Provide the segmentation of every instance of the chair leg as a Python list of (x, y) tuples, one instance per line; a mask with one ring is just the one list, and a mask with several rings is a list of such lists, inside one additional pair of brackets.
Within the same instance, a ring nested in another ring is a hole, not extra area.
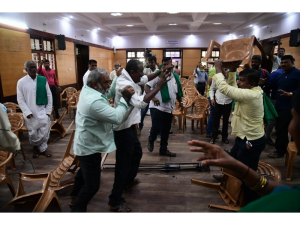
[(192, 129), (194, 132), (194, 120), (192, 120)]
[(7, 186), (8, 186), (13, 197), (15, 197), (16, 194), (15, 189), (13, 185), (11, 180), (10, 179), (8, 175), (6, 178)]
[(13, 155), (10, 161), (11, 170), (16, 170), (15, 160), (14, 159), (15, 155)]
[(71, 109), (68, 109), (69, 118), (71, 119)]
[(201, 119), (201, 125), (200, 123), (201, 129), (201, 136), (203, 136), (204, 132), (204, 118)]
[(179, 116), (178, 117), (179, 131), (182, 131), (182, 116), (181, 115)]
[(291, 181), (292, 169), (294, 161), (297, 155), (297, 153), (295, 152), (288, 152), (287, 150), (286, 156), (286, 160), (288, 157), (287, 166), (287, 171), (286, 180)]

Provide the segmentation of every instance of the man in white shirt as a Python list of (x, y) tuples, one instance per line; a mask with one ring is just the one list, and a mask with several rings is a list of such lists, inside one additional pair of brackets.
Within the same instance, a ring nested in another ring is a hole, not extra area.
[(200, 68), (198, 68), (202, 65), (201, 62), (199, 62), (196, 67), (193, 74), (194, 76), (194, 84), (196, 89), (197, 89), (198, 81), (198, 76), (195, 75), (198, 75), (196, 74), (200, 72)]
[[(221, 93), (218, 89), (216, 84), (214, 80), (212, 80), (212, 85), (211, 85), (209, 93), (211, 101), (212, 106), (214, 106), (213, 123), (213, 129), (212, 138), (209, 143), (215, 144), (215, 141), (218, 135), (218, 131), (221, 117), (223, 115), (222, 137), (222, 141), (227, 144), (229, 143), (228, 136), (228, 123), (231, 111), (233, 99), (229, 97), (226, 95)], [(223, 69), (222, 68), (222, 72), (224, 76), (226, 83), (227, 81), (227, 76), (228, 78), (227, 72)]]
[(84, 87), (87, 83), (88, 77), (90, 73), (93, 69), (97, 68), (97, 61), (92, 59), (88, 61), (88, 69), (84, 76), (83, 77), (83, 85)]
[[(180, 83), (180, 79), (177, 74), (172, 73), (170, 81), (167, 84), (161, 91), (157, 93), (150, 103), (150, 112), (152, 120), (152, 126), (150, 131), (150, 135), (148, 139), (148, 149), (151, 153), (154, 148), (154, 141), (159, 133), (161, 132), (161, 137), (159, 154), (165, 156), (176, 157), (176, 154), (169, 151), (167, 147), (168, 145), (168, 141), (169, 133), (171, 128), (172, 118), (173, 117), (172, 113), (175, 108), (176, 98), (180, 103), (182, 110), (183, 106), (181, 102), (181, 97), (183, 97), (182, 91)], [(146, 84), (145, 88), (145, 92), (149, 93), (151, 89), (155, 88), (158, 82), (158, 78), (156, 78)], [(164, 67), (170, 63), (170, 57), (165, 57), (162, 62)]]
[(121, 124), (117, 125), (113, 124), (115, 143), (117, 148), (116, 153), (115, 176), (113, 188), (110, 196), (108, 205), (111, 210), (117, 212), (129, 212), (133, 210), (123, 205), (126, 201), (122, 196), (124, 188), (138, 183), (139, 181), (134, 177), (136, 177), (142, 155), (142, 150), (141, 145), (136, 135), (135, 125), (139, 123), (141, 116), (140, 109), (145, 108), (157, 92), (161, 90), (168, 80), (168, 75), (169, 71), (172, 67), (169, 66), (167, 72), (162, 72), (162, 79), (159, 79), (157, 86), (149, 93), (145, 95), (140, 95), (139, 91), (140, 89), (138, 84), (144, 84), (160, 75), (161, 71), (156, 72), (147, 76), (143, 74), (143, 68), (139, 66), (139, 60), (130, 60), (126, 66), (126, 70), (123, 69), (122, 74), (117, 79), (115, 99), (114, 107), (117, 107), (122, 96), (121, 91), (124, 87), (129, 86), (133, 87), (135, 93), (131, 98), (129, 103), (132, 107), (127, 112)]
[(119, 62), (115, 62), (113, 65), (114, 70), (110, 73), (110, 77), (109, 75), (111, 81), (115, 80), (114, 79), (117, 75), (117, 70), (119, 69), (120, 65), (120, 63)]
[(28, 134), (30, 143), (33, 147), (33, 158), (38, 158), (40, 154), (50, 157), (52, 156), (47, 149), (47, 142), (49, 137), (51, 121), (50, 122), (50, 117), (52, 110), (52, 94), (49, 87), (48, 83), (45, 77), (37, 75), (37, 67), (35, 62), (31, 60), (25, 62), (25, 70), (29, 73), (19, 80), (17, 84), (17, 100), (20, 107), (23, 113), (23, 116), (25, 121), (25, 125), (28, 130)]
[(283, 48), (279, 48), (278, 51), (278, 57), (277, 55), (273, 55), (273, 57), (272, 62), (273, 60), (272, 72), (276, 70), (277, 70), (280, 65), (282, 56), (284, 56), (285, 52), (285, 49)]

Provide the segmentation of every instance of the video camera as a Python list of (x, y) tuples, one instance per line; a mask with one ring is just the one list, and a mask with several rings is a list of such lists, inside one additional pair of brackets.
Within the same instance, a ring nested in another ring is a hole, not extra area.
[(151, 56), (156, 56), (156, 54), (151, 54), (149, 53), (153, 50), (146, 48), (145, 47), (144, 56), (146, 58), (147, 58)]

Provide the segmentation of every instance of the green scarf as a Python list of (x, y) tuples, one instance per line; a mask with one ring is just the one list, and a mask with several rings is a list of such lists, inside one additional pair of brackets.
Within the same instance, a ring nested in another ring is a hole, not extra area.
[(47, 105), (48, 103), (47, 93), (46, 86), (46, 81), (47, 83), (46, 77), (38, 75), (36, 75), (37, 82), (36, 91), (36, 104), (39, 105)]
[[(169, 93), (168, 86), (167, 84), (161, 89), (160, 93), (161, 91), (162, 102), (165, 103), (169, 102), (171, 99)], [(179, 77), (176, 73), (172, 72), (177, 84), (178, 91), (177, 93), (177, 97), (183, 97), (183, 94), (180, 82), (180, 78)], [(158, 76), (161, 77), (161, 75)]]

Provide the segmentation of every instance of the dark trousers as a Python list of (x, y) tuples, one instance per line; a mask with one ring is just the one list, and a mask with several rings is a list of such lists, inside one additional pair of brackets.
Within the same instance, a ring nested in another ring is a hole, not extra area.
[(155, 108), (150, 108), (151, 117), (152, 121), (152, 126), (150, 131), (149, 142), (153, 143), (156, 139), (160, 131), (161, 131), (161, 135), (160, 150), (159, 149), (160, 154), (166, 154), (167, 150), (169, 134), (171, 128), (172, 118), (173, 117), (172, 113), (163, 112)]
[(218, 135), (218, 131), (221, 117), (223, 114), (223, 118), (222, 135), (222, 140), (226, 140), (228, 137), (228, 124), (232, 106), (232, 103), (223, 105), (219, 104), (215, 101), (215, 107), (213, 113), (214, 113), (213, 118), (213, 128), (212, 137), (216, 139)]
[(53, 101), (53, 105), (55, 113), (55, 116), (57, 120), (60, 116), (59, 117), (58, 106), (57, 97), (56, 86), (51, 86), (50, 88), (52, 95)]
[(277, 135), (275, 143), (275, 148), (277, 153), (278, 152), (280, 154), (285, 154), (286, 152), (289, 141), (288, 136), (288, 131), (289, 125), (292, 119), (291, 109), (276, 109), (278, 116), (276, 119), (277, 129)]
[(139, 129), (142, 130), (144, 125), (144, 119), (146, 115), (149, 108), (149, 102), (148, 104), (145, 108), (141, 109), (141, 122), (139, 124)]
[[(264, 135), (263, 137), (262, 137), (258, 139), (249, 141), (252, 145), (251, 149), (247, 149), (246, 144), (246, 139), (242, 139), (238, 137), (235, 139), (235, 143), (233, 147), (230, 152), (230, 155), (239, 161), (243, 163), (248, 166), (255, 171), (257, 171), (259, 159), (262, 151), (263, 151), (266, 145), (266, 139)], [(254, 191), (252, 191), (243, 181), (243, 187), (246, 204), (253, 201), (261, 197)]]
[(202, 83), (198, 82), (197, 87), (198, 92), (202, 95), (204, 96), (205, 88), (205, 83)]
[(207, 129), (206, 134), (208, 135), (212, 134), (213, 118), (214, 110), (214, 106), (212, 106), (211, 101), (209, 96), (208, 101), (209, 99), (210, 109), (210, 113), (209, 118), (207, 124)]
[(113, 187), (112, 191), (109, 197), (109, 205), (114, 207), (126, 202), (124, 198), (122, 198), (123, 191), (126, 185), (134, 181), (135, 176), (136, 177), (142, 156), (142, 150), (141, 145), (136, 135), (135, 130), (135, 126), (130, 126), (132, 127), (122, 130), (118, 131), (114, 131), (114, 135), (116, 147), (117, 147), (116, 154), (115, 175)]
[(94, 195), (98, 192), (100, 185), (100, 181), (101, 171), (100, 167), (101, 161), (101, 153), (95, 153), (95, 154), (84, 156), (77, 156), (80, 163), (80, 168), (77, 173), (75, 178), (75, 182), (70, 196), (77, 196), (76, 200), (72, 208), (72, 212), (86, 212), (87, 208), (87, 205)]

